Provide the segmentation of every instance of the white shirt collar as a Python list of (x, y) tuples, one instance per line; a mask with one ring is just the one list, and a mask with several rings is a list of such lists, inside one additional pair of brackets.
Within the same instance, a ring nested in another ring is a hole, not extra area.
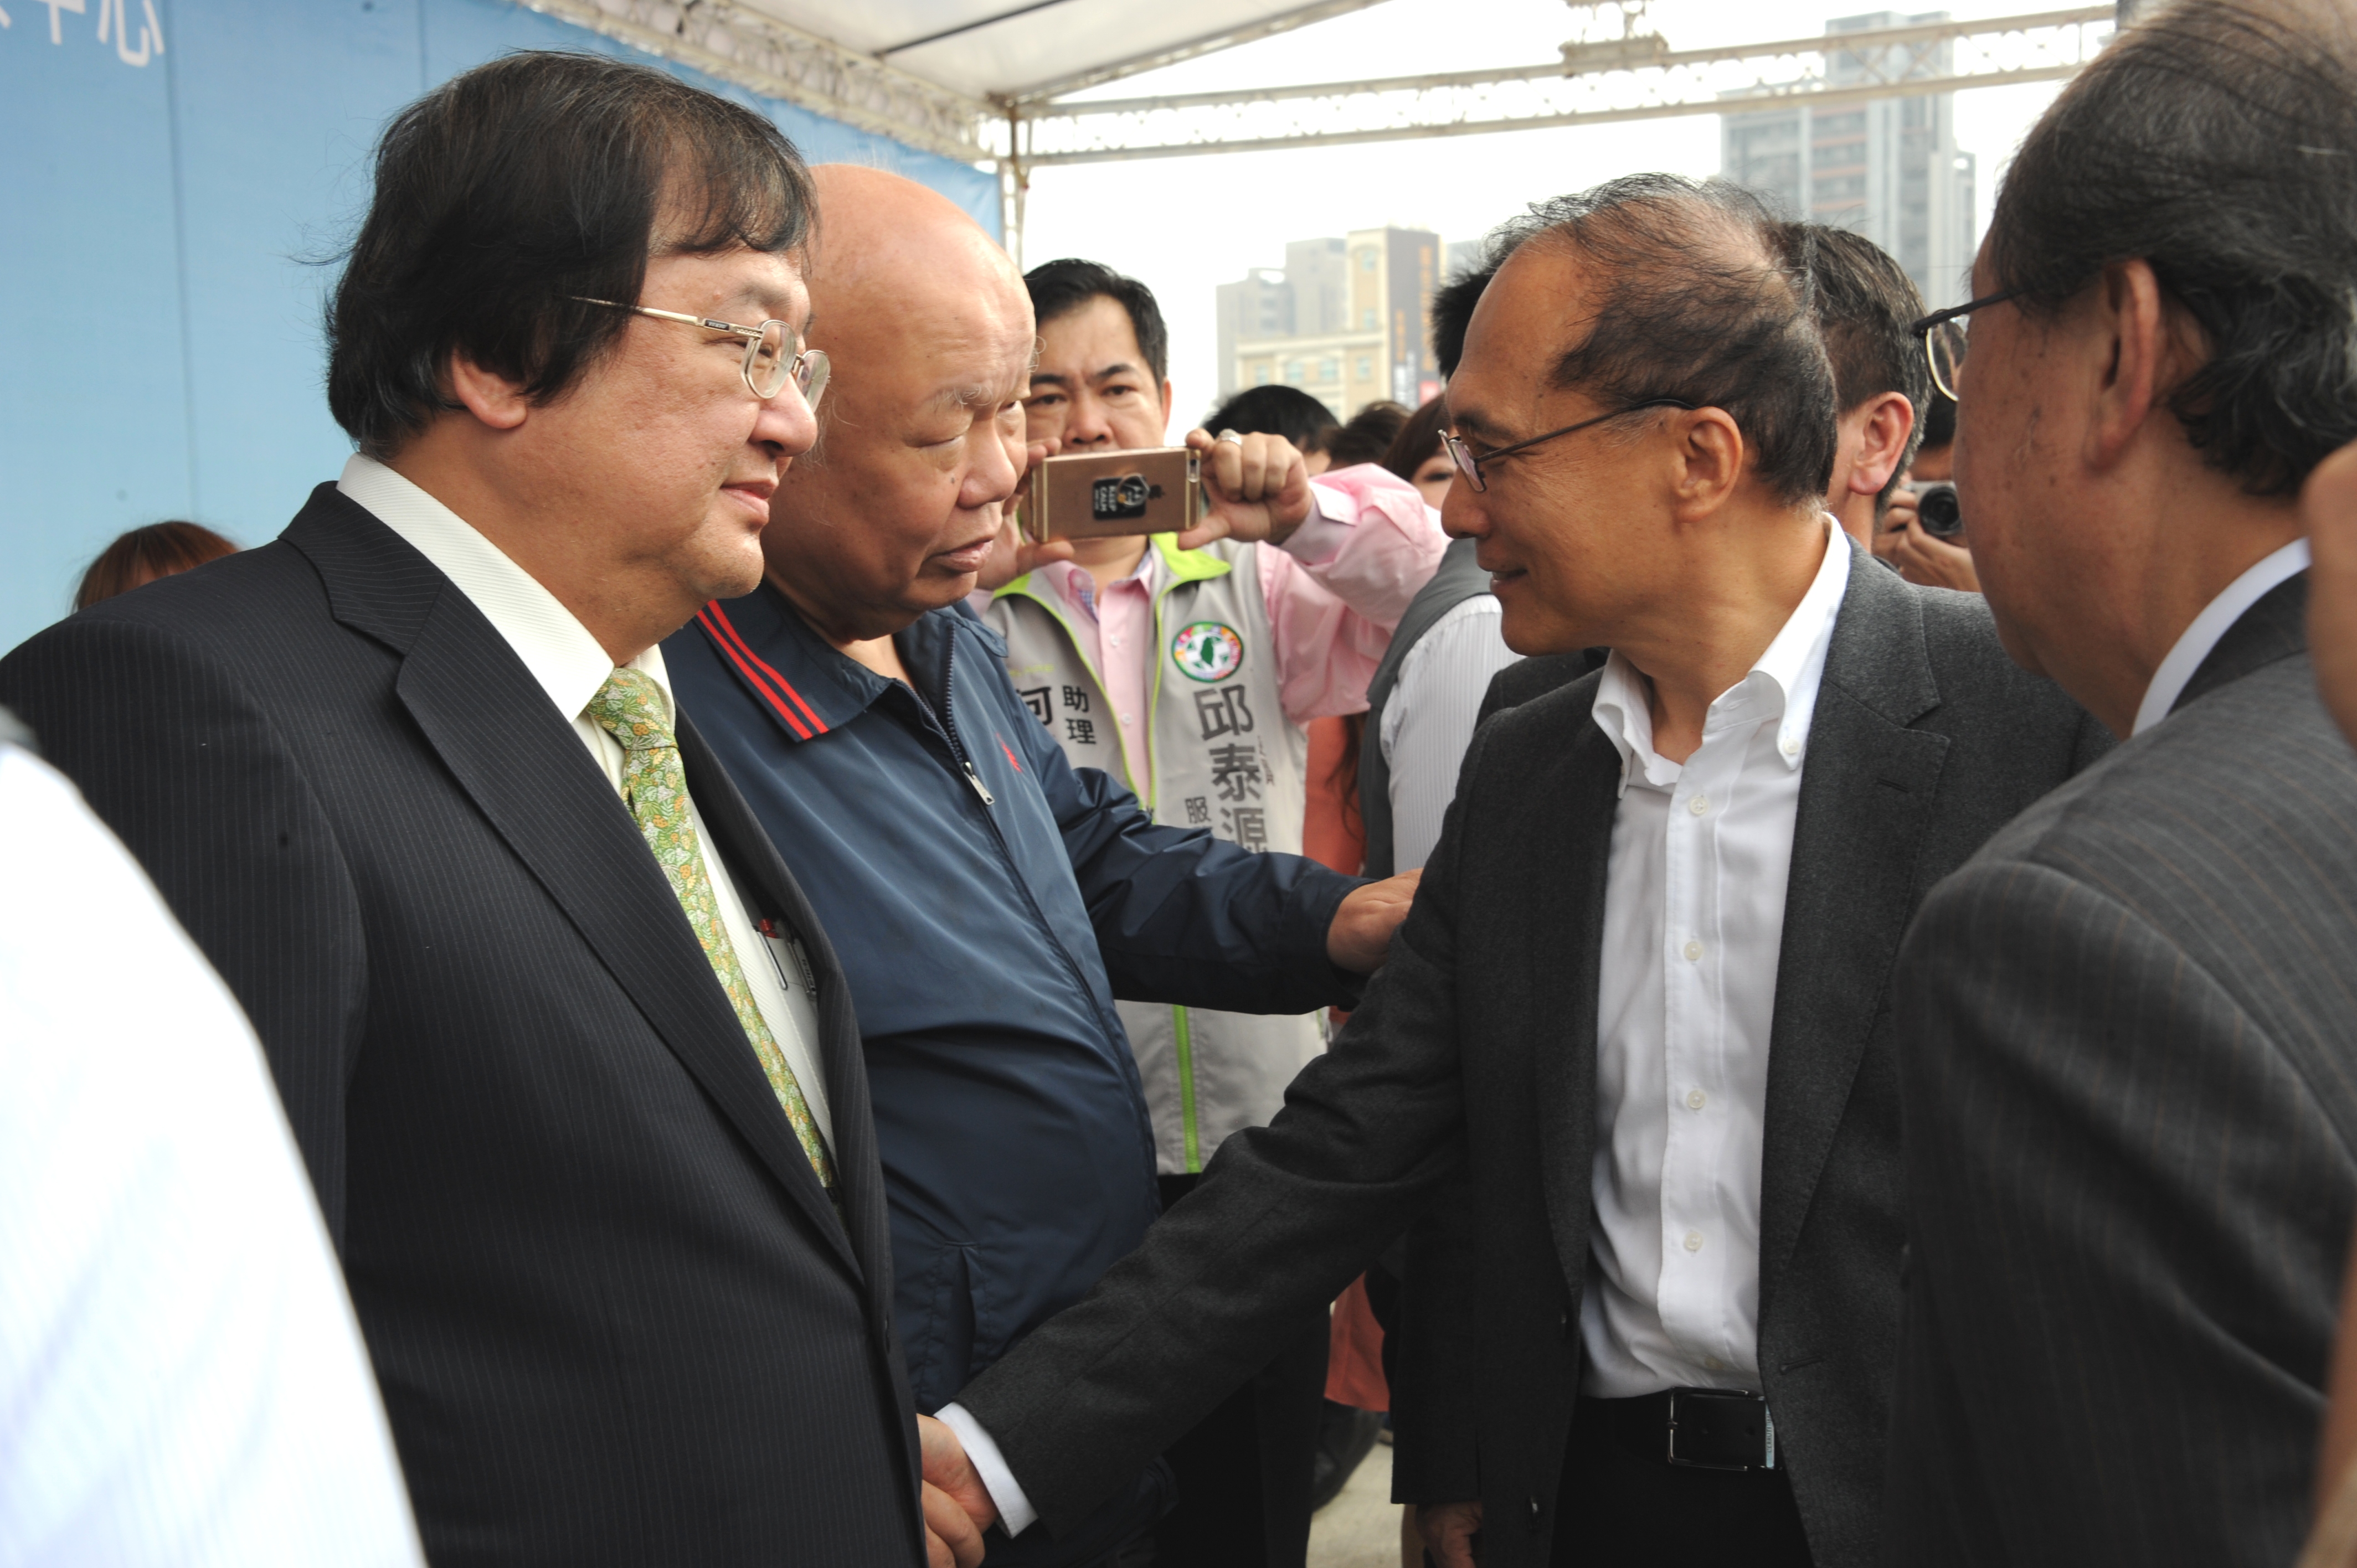
[[(601, 645), (560, 600), (463, 519), (405, 477), (365, 456), (356, 455), (347, 461), (338, 489), (428, 558), (491, 623), (568, 723), (576, 721), (616, 668)], [(649, 649), (627, 666), (650, 675), (671, 707), (672, 694), (659, 646)]]
[[(1847, 538), (1828, 513), (1823, 557), (1810, 586), (1778, 633), (1744, 678), (1713, 703), (1704, 723), (1704, 739), (1738, 725), (1777, 721), (1778, 752), (1789, 769), (1802, 766), (1833, 630), (1849, 579), (1852, 553)], [(1654, 753), (1645, 678), (1616, 649), (1604, 668), (1593, 710), (1593, 717), (1621, 755), (1623, 795), (1634, 773), (1641, 769), (1647, 782), (1660, 789), (1675, 781), (1682, 768)]]
[(2136, 716), (2130, 735), (2140, 735), (2168, 717), (2189, 682), (2222, 638), (2255, 603), (2287, 579), (2310, 567), (2309, 542), (2303, 537), (2283, 546), (2247, 569), (2213, 599), (2186, 628), (2153, 674)]

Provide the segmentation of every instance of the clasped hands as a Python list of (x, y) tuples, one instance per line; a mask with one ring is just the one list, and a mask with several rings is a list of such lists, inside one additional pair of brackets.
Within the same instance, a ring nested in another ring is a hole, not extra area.
[[(1183, 444), (1204, 455), (1200, 466), (1209, 514), (1201, 524), (1174, 536), (1179, 549), (1196, 549), (1222, 537), (1282, 544), (1309, 517), (1313, 505), (1307, 466), (1302, 455), (1282, 436), (1262, 434), (1218, 436), (1200, 428), (1189, 432)], [(977, 577), (977, 588), (991, 591), (1046, 564), (1072, 559), (1072, 545), (1063, 539), (1040, 543), (1020, 536), (1012, 502), (1003, 503), (1000, 532)], [(1028, 445), (1028, 467), (1035, 467), (1060, 451), (1060, 442), (1047, 440)]]
[(997, 1510), (952, 1429), (930, 1416), (917, 1416), (920, 1445), (920, 1502), (925, 1525), (928, 1568), (976, 1568), (985, 1555), (983, 1531), (998, 1520)]

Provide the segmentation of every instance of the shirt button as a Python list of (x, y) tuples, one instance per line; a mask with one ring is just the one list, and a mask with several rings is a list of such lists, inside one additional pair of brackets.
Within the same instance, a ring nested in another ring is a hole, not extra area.
[(1690, 961), (1698, 961), (1703, 956), (1704, 949), (1699, 940), (1689, 940), (1682, 949), (1684, 957)]
[(1124, 639), (1121, 635), (1116, 634), (1111, 636), (1109, 639), (1111, 645), (1117, 648), (1123, 646)]
[(1697, 1230), (1689, 1230), (1684, 1237), (1684, 1247), (1690, 1252), (1699, 1251), (1704, 1244), (1704, 1236)]
[(1706, 1103), (1706, 1097), (1704, 1091), (1696, 1088), (1689, 1090), (1685, 1098), (1685, 1104), (1690, 1111), (1701, 1111)]
[(1690, 798), (1687, 808), (1691, 813), (1697, 817), (1706, 814), (1709, 809), (1709, 800), (1706, 795), (1697, 794)]
[(1121, 723), (1125, 725), (1134, 725), (1135, 721), (1134, 714), (1125, 712), (1121, 716)]
[(1790, 757), (1797, 755), (1800, 748), (1800, 742), (1796, 736), (1785, 736), (1781, 742), (1781, 748), (1783, 755)]

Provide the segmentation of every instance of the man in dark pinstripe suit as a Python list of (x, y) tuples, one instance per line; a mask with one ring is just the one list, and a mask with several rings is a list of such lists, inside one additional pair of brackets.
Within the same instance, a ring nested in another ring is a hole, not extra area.
[[(362, 448), (274, 542), (84, 610), (0, 660), (0, 693), (140, 861), (255, 1025), (345, 1272), (430, 1561), (437, 1566), (909, 1568), (929, 1556), (913, 1405), (894, 1334), (888, 1209), (845, 971), (791, 869), (671, 692), (658, 644), (705, 602), (757, 585), (770, 492), (813, 440), (823, 360), (799, 352), (813, 189), (798, 154), (769, 121), (653, 70), (588, 55), (524, 53), (460, 75), (397, 116), (380, 147), (371, 208), (336, 290), (329, 326), (329, 408)], [(936, 1509), (932, 1562), (980, 1545)]]
[(1897, 1004), (1912, 1252), (1883, 1548), (1893, 1564), (2287, 1563), (2303, 1538), (2341, 1271), (2357, 1194), (2357, 761), (2318, 701), (2303, 629), (2307, 556), (2296, 497), (2309, 471), (2357, 431), (2357, 41), (2347, 9), (2288, 0), (2186, 0), (2114, 43), (2033, 130), (2009, 176), (1976, 270), (1970, 357), (1960, 366), (1958, 467), (1986, 595), (2015, 660), (2058, 681), (2126, 741), (2115, 754), (2022, 815), (1926, 899), (1903, 950)]

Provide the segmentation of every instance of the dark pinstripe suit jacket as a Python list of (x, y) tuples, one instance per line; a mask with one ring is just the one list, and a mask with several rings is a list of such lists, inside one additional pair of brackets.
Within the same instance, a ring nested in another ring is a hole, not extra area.
[(692, 791), (749, 906), (799, 930), (817, 969), (823, 1050), (848, 1231), (836, 1221), (687, 923), (630, 817), (571, 728), (490, 623), (435, 567), (363, 510), (323, 485), (278, 542), (72, 616), (0, 660), (0, 693), (145, 865), (256, 1024), (344, 1262), (430, 1555), (437, 1564), (885, 1564), (918, 1560), (912, 1416), (890, 1331), (889, 1251), (857, 1032), (837, 962), (789, 872), (688, 724), (679, 733)]
[(2304, 645), (2304, 575), (2263, 598), (2221, 640), (2167, 720), (2023, 815), (1929, 897), (1900, 960), (1901, 1072), (1912, 1239), (1900, 1394), (1895, 1414), (1885, 1559), (1894, 1565), (2253, 1565), (2290, 1563), (2303, 1540), (2341, 1272), (2357, 1195), (2357, 761), (2317, 700)]
[[(1620, 759), (1593, 718), (1594, 675), (1497, 715), (1476, 734), (1443, 834), (1411, 912), (1342, 1038), (1293, 1083), (1278, 1117), (1224, 1143), (1200, 1183), (1081, 1305), (1049, 1322), (962, 1393), (1049, 1524), (1073, 1521), (1270, 1355), (1299, 1310), (1329, 1300), (1459, 1170), (1472, 1195), (1440, 1323), (1418, 1318), (1425, 1297), (1411, 1280), (1407, 1349), (1441, 1364), (1416, 1382), (1438, 1395), (1404, 1412), (1395, 1487), (1412, 1500), (1485, 1500), (1484, 1561), (1493, 1568), (1545, 1562), (1555, 1530), (1557, 1481), (1581, 1376), (1580, 1307), (1589, 1261), (1601, 921)], [(2092, 717), (2007, 660), (1978, 597), (1914, 587), (1858, 555), (1828, 652), (1799, 800), (1772, 1025), (1762, 1179), (1760, 1357), (1793, 1489), (1820, 1565), (1858, 1568), (1874, 1561), (1904, 1235), (1889, 984), (1904, 928), (1921, 898), (2000, 826), (2109, 744)]]

